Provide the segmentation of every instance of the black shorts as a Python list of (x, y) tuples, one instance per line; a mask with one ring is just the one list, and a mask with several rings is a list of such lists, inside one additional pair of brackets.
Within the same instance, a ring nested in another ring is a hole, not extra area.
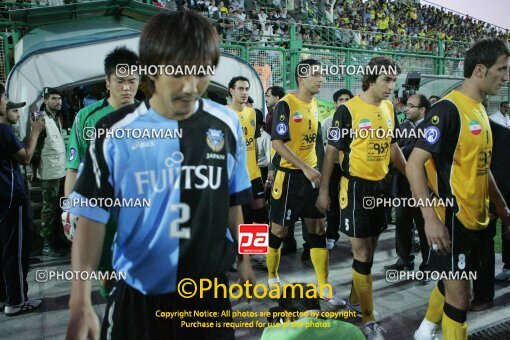
[(325, 216), (319, 212), (315, 205), (319, 192), (319, 188), (313, 188), (311, 183), (301, 170), (284, 170), (278, 169), (275, 173), (273, 188), (271, 193), (270, 216), (270, 221), (284, 226), (291, 227), (300, 217), (316, 219), (324, 218)]
[(259, 199), (265, 199), (265, 191), (264, 184), (261, 176), (257, 178), (253, 179), (251, 182), (252, 191), (252, 195), (254, 200)]
[(427, 264), (428, 271), (437, 271), (442, 273), (451, 272), (462, 274), (462, 277), (469, 277), (469, 272), (474, 273), (479, 266), (482, 256), (487, 256), (486, 249), (487, 239), (491, 237), (491, 232), (489, 229), (477, 230), (472, 230), (465, 227), (457, 218), (453, 212), (453, 209), (449, 208), (446, 211), (445, 224), (449, 232), (451, 243), (450, 242), (451, 253), (444, 255), (430, 249)]
[[(222, 316), (222, 312), (231, 310), (231, 304), (229, 298), (213, 298), (214, 290), (206, 291), (201, 299), (198, 295), (188, 299), (180, 297), (178, 292), (161, 295), (145, 295), (124, 282), (119, 280), (110, 294), (105, 312), (101, 330), (101, 339), (226, 339), (234, 339), (234, 329), (227, 325), (232, 322), (231, 312)], [(187, 315), (162, 318), (161, 312), (187, 312)], [(202, 317), (193, 315), (195, 311), (217, 312), (217, 317), (206, 316)], [(218, 278), (218, 283), (225, 284), (228, 292), (228, 280), (225, 274)], [(200, 321), (203, 325), (211, 325), (215, 327), (204, 327), (194, 328), (190, 323)], [(218, 323), (227, 327), (216, 327)], [(182, 325), (183, 320), (188, 324)], [(195, 282), (199, 282), (199, 278)]]
[(385, 181), (370, 181), (355, 177), (346, 178), (342, 176), (340, 188), (340, 206), (341, 210), (340, 221), (340, 231), (350, 237), (359, 238), (365, 238), (379, 236), (387, 227), (385, 208), (382, 206), (374, 206), (372, 209), (364, 208), (370, 206), (371, 201), (384, 196)]

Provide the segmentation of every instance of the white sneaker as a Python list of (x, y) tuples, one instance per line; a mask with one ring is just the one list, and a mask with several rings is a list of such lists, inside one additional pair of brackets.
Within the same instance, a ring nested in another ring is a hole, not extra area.
[(280, 288), (281, 291), (281, 283), (279, 277), (275, 277), (277, 278), (268, 278), (268, 287), (272, 288), (271, 287), (271, 286), (277, 284)]
[(317, 293), (319, 295), (320, 299), (327, 302), (336, 307), (341, 307), (346, 306), (346, 303), (339, 295), (333, 294), (331, 297), (328, 295), (321, 296), (320, 292), (318, 290)]
[(263, 267), (267, 267), (266, 263), (266, 259), (265, 255), (258, 254), (256, 255), (251, 255), (250, 258), (253, 262), (259, 266)]
[(332, 250), (336, 245), (336, 241), (333, 239), (327, 239), (326, 242), (326, 247), (328, 250)]
[(372, 321), (373, 322), (369, 322), (364, 325), (363, 326), (363, 331), (367, 339), (368, 340), (384, 340), (384, 338), (383, 334), (385, 334), (386, 330), (381, 326), (377, 323)]
[(19, 304), (20, 305), (14, 306), (10, 306), (6, 305), (4, 311), (7, 316), (13, 316), (28, 312), (39, 307), (41, 303), (41, 300), (31, 299), (30, 298), (27, 302)]
[(431, 322), (426, 319), (423, 319), (421, 324), (419, 328), (415, 331), (414, 335), (414, 339), (417, 340), (437, 340), (438, 338), (436, 332), (438, 328), (438, 325)]
[[(350, 309), (355, 311), (357, 315), (356, 316), (361, 318), (363, 316), (363, 312), (362, 314), (360, 303), (354, 304), (347, 302), (347, 304)], [(372, 313), (376, 322), (380, 322), (381, 320), (380, 314), (377, 311), (373, 310)]]
[(509, 279), (510, 279), (510, 269), (505, 269), (504, 267), (501, 272), (495, 276), (495, 280), (498, 281), (505, 281)]
[(419, 329), (415, 331), (414, 336), (414, 340), (437, 340), (439, 339), (437, 335), (435, 329), (432, 333), (428, 333)]

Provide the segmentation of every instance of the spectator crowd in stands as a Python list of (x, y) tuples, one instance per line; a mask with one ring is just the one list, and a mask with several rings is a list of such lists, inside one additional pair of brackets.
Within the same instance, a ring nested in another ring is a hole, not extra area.
[[(320, 0), (316, 2), (296, 0), (222, 0), (153, 0), (152, 4), (173, 9), (182, 8), (191, 8), (216, 21), (216, 27), (223, 41), (248, 42), (269, 45), (285, 45), (290, 37), (290, 24), (298, 24), (296, 36), (306, 44), (330, 45), (375, 50), (393, 50), (437, 55), (439, 51), (438, 39), (444, 40), (443, 48), (446, 57), (460, 57), (467, 47), (476, 40), (485, 36), (498, 37), (508, 41), (510, 37), (510, 32), (485, 22), (452, 12), (427, 3), (420, 4), (407, 0), (394, 1), (384, 0)], [(84, 2), (73, 0), (32, 0), (33, 4), (48, 5), (60, 5), (67, 3)]]
[[(293, 5), (292, 11), (280, 6), (280, 2), (264, 7), (263, 2), (245, 1), (243, 5), (238, 1), (220, 1), (216, 4), (208, 0), (193, 1), (191, 7), (216, 20), (218, 31), (223, 39), (242, 41), (263, 42), (289, 39), (290, 24), (297, 23), (297, 37), (307, 44), (331, 44), (369, 49), (389, 49), (434, 54), (438, 52), (437, 40), (465, 42), (465, 44), (444, 43), (445, 55), (459, 58), (467, 46), (483, 36), (499, 37), (509, 41), (510, 33), (485, 22), (450, 12), (429, 4), (413, 4), (403, 1), (388, 2), (387, 0), (328, 0), (315, 3), (303, 1), (299, 7)], [(326, 27), (316, 27), (321, 25)]]

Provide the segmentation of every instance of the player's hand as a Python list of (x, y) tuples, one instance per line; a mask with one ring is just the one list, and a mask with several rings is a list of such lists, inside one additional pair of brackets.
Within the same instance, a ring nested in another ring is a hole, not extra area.
[[(441, 221), (437, 216), (425, 219), (425, 231), (429, 246), (433, 251), (437, 251), (444, 255), (450, 254), (450, 236), (447, 228)], [(436, 248), (433, 246), (436, 245)]]
[(269, 170), (268, 172), (266, 181), (264, 185), (265, 190), (271, 189), (274, 181), (274, 177), (275, 171), (273, 170)]
[(254, 289), (256, 282), (256, 278), (254, 273), (248, 256), (244, 254), (243, 259), (243, 260), (238, 262), (238, 272), (240, 276), (240, 284), (243, 285), (247, 281), (251, 283), (249, 287), (250, 290), (246, 297), (248, 301), (249, 302), (254, 295)]
[(90, 304), (85, 304), (75, 308), (71, 308), (70, 319), (67, 329), (66, 340), (99, 339), (100, 335), (100, 325), (98, 317)]
[(496, 205), (496, 208), (497, 214), (501, 219), (504, 227), (503, 230), (503, 236), (505, 239), (510, 241), (510, 209), (505, 205), (499, 205), (501, 206)]
[(303, 170), (303, 172), (307, 179), (311, 181), (315, 186), (313, 187), (318, 188), (319, 188), (320, 184), (321, 176), (320, 172), (314, 168), (310, 167), (311, 166), (306, 166)]
[(329, 193), (324, 190), (320, 190), (316, 203), (316, 206), (319, 211), (323, 214), (325, 214), (330, 208), (330, 200)]
[(28, 120), (31, 127), (32, 131), (37, 132), (41, 132), (45, 127), (45, 119), (43, 118), (42, 117), (37, 120), (33, 120), (32, 117), (29, 117)]
[(502, 221), (504, 226), (506, 227), (510, 226), (510, 210), (506, 204), (504, 205), (499, 205), (501, 206), (496, 205), (496, 209), (498, 217), (501, 218)]

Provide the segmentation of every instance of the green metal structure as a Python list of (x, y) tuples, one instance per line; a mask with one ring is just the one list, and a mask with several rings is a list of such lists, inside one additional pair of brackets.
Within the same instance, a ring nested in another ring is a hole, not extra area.
[[(304, 58), (316, 58), (326, 65), (343, 65), (343, 67), (364, 65), (375, 55), (387, 55), (396, 60), (404, 73), (411, 71), (421, 71), (428, 94), (443, 95), (446, 89), (455, 88), (462, 80), (462, 71), (463, 59), (455, 57), (468, 48), (468, 43), (399, 36), (385, 37), (377, 32), (363, 32), (364, 35), (376, 34), (389, 43), (376, 50), (365, 49), (356, 44), (354, 40), (346, 41), (346, 37), (352, 37), (353, 33), (333, 27), (303, 24), (290, 24), (288, 36), (283, 36), (265, 43), (249, 41), (241, 41), (222, 39), (221, 50), (235, 55), (249, 62), (258, 70), (265, 87), (278, 85), (287, 90), (296, 88), (295, 71), (297, 63)], [(103, 16), (118, 18), (128, 18), (143, 24), (153, 15), (166, 9), (130, 0), (110, 0), (51, 7), (12, 10), (8, 12), (9, 21), (0, 20), (0, 81), (4, 83), (14, 63), (14, 49), (19, 40), (32, 30), (42, 28), (50, 30), (53, 23), (75, 23), (79, 25), (86, 25), (88, 18)], [(357, 94), (361, 91), (361, 74), (327, 75), (318, 99), (331, 102), (332, 94), (340, 88), (347, 88)], [(507, 86), (501, 89), (500, 93), (489, 100), (489, 113), (495, 111), (500, 101), (509, 99), (510, 95)], [(419, 53), (394, 49), (391, 43), (396, 41), (405, 42), (406, 46), (420, 46), (425, 45), (429, 47)], [(305, 29), (313, 35), (321, 37), (319, 41), (304, 43), (299, 33)], [(449, 86), (442, 86), (448, 81)]]

